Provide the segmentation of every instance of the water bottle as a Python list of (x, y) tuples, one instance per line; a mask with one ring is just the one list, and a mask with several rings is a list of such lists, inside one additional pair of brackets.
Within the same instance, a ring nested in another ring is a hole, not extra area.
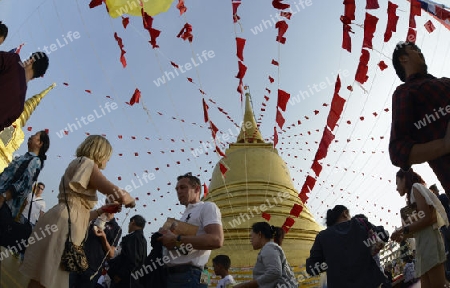
[(210, 278), (211, 276), (208, 270), (209, 269), (204, 269), (202, 272), (201, 276), (200, 281), (201, 284), (205, 284), (209, 285), (210, 283)]

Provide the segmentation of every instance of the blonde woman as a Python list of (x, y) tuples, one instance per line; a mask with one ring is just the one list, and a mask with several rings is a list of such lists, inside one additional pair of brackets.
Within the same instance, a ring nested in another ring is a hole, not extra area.
[(74, 244), (80, 245), (85, 237), (89, 222), (103, 213), (102, 209), (92, 210), (97, 202), (97, 190), (101, 193), (106, 195), (111, 200), (116, 201), (128, 207), (134, 207), (136, 201), (128, 193), (112, 183), (99, 171), (105, 168), (112, 154), (112, 147), (107, 139), (98, 135), (91, 135), (84, 140), (76, 150), (76, 158), (68, 165), (59, 185), (58, 203), (40, 218), (33, 231), (42, 236), (26, 249), (24, 261), (19, 271), (31, 280), (27, 287), (32, 288), (69, 287), (69, 272), (65, 271), (60, 268), (61, 259), (68, 234), (68, 211), (65, 199), (67, 195), (67, 202), (70, 208), (71, 232), (71, 237)]

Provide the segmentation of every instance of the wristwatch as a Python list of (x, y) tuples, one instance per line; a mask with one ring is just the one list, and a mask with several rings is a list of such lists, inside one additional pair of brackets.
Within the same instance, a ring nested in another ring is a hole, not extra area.
[(176, 239), (176, 247), (179, 248), (180, 248), (181, 244), (182, 244), (181, 241), (181, 235), (178, 235)]

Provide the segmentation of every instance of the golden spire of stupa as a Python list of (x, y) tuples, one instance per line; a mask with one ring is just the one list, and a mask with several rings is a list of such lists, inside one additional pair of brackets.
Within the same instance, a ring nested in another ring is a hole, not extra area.
[(24, 127), (26, 123), (29, 119), (36, 108), (39, 104), (40, 102), (48, 93), (50, 91), (56, 86), (56, 83), (54, 83), (40, 93), (35, 95), (32, 97), (26, 100), (24, 106), (24, 110), (21, 114), (19, 118), (15, 121), (15, 124), (19, 124), (21, 126), (19, 127)]
[[(301, 282), (301, 287), (317, 287), (317, 277), (302, 276), (305, 272), (305, 262), (315, 238), (318, 233), (322, 228), (315, 220), (309, 209), (298, 196), (298, 192), (293, 183), (289, 168), (272, 143), (265, 143), (256, 124), (250, 100), (250, 94), (246, 92), (246, 102), (244, 120), (236, 143), (231, 143), (225, 153), (226, 157), (223, 157), (214, 169), (209, 187), (209, 192), (203, 200), (215, 202), (221, 211), (225, 242), (222, 248), (212, 251), (210, 259), (219, 254), (228, 255), (231, 259), (233, 275), (237, 281), (247, 281), (251, 276), (252, 268), (259, 252), (253, 249), (250, 243), (250, 228), (254, 222), (266, 221), (270, 217), (269, 224), (281, 227), (289, 217), (295, 222), (284, 239), (283, 248), (290, 264), (295, 267), (294, 271)], [(304, 207), (298, 218), (290, 214), (294, 205)], [(224, 175), (221, 169), (221, 164), (229, 168)]]
[(261, 134), (258, 128), (250, 101), (251, 96), (249, 92), (244, 95), (246, 96), (245, 111), (240, 133), (237, 139), (236, 143), (265, 143)]
[(25, 135), (22, 129), (33, 113), (39, 104), (42, 99), (47, 95), (49, 91), (53, 89), (57, 85), (54, 83), (46, 89), (30, 98), (26, 100), (24, 106), (24, 110), (21, 114), (19, 118), (10, 126), (6, 128), (2, 131), (0, 131), (0, 173), (5, 169), (12, 160), (13, 153), (18, 150), (20, 146), (24, 140)]

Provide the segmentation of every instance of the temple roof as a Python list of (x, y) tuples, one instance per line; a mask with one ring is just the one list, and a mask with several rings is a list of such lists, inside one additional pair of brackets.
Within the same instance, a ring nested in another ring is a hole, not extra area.
[[(211, 257), (220, 254), (229, 255), (232, 259), (232, 267), (236, 268), (253, 267), (258, 252), (251, 247), (249, 232), (252, 224), (261, 221), (267, 221), (272, 225), (281, 227), (289, 217), (295, 222), (291, 227), (283, 243), (283, 248), (292, 266), (299, 266), (304, 264), (316, 235), (322, 228), (315, 220), (308, 208), (301, 200), (295, 187), (288, 167), (272, 143), (265, 142), (257, 126), (251, 105), (250, 93), (246, 93), (245, 112), (241, 130), (236, 142), (229, 145), (225, 152), (225, 156), (215, 166), (209, 187), (209, 192), (203, 201), (212, 201), (218, 206), (221, 212), (225, 240), (223, 248), (212, 251)], [(294, 205), (301, 206), (302, 211), (299, 217), (292, 217), (291, 212)], [(221, 165), (227, 166), (227, 171), (223, 175)], [(271, 219), (263, 218), (263, 214)]]

